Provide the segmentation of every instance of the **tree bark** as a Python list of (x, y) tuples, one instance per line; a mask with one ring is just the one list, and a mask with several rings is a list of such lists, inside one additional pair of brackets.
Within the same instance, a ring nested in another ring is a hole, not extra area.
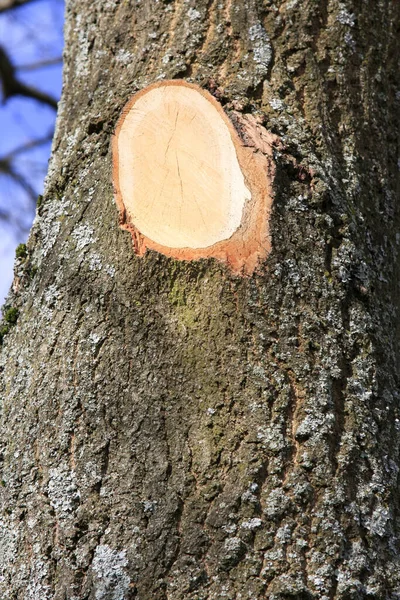
[[(24, 255), (17, 259), (15, 281), (7, 302), (1, 354), (0, 517), (0, 597), (6, 599), (69, 600), (331, 599), (400, 599), (399, 520), (400, 413), (399, 392), (399, 205), (399, 95), (398, 48), (400, 3), (395, 0), (275, 0), (101, 1), (71, 0), (67, 5), (64, 85), (46, 190)], [(237, 276), (218, 260), (178, 261), (149, 250), (143, 257), (134, 255), (130, 234), (120, 229), (112, 190), (110, 140), (121, 110), (132, 94), (157, 80), (183, 78), (213, 93), (235, 125), (234, 112), (255, 115), (280, 141), (274, 156), (276, 175), (271, 224), (271, 254), (251, 277)]]

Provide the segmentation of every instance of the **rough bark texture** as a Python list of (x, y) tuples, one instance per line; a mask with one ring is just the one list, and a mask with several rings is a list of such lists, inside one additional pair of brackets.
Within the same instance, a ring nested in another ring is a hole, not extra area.
[[(28, 245), (28, 255), (17, 259), (14, 285), (5, 313), (8, 323), (1, 353), (0, 522), (0, 598), (9, 600), (78, 600), (329, 599), (400, 598), (399, 522), (400, 410), (399, 383), (399, 274), (398, 140), (400, 105), (398, 64), (399, 0), (248, 0), (104, 1), (70, 0), (67, 6), (65, 83), (47, 186)], [(129, 233), (120, 231), (111, 182), (110, 138), (122, 107), (133, 92), (158, 79), (180, 77), (199, 84), (216, 95), (230, 116), (235, 111), (257, 115), (284, 144), (276, 153), (275, 198), (271, 226), (272, 251), (262, 268), (249, 278), (237, 277), (217, 261), (179, 262), (150, 251), (143, 257), (134, 257)]]

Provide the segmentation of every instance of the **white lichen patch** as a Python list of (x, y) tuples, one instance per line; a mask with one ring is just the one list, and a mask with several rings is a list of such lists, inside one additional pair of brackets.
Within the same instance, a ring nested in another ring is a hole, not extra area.
[(345, 43), (353, 50), (353, 53), (356, 49), (356, 46), (355, 41), (350, 31), (347, 31), (344, 36)]
[(284, 491), (279, 488), (275, 488), (277, 489), (272, 490), (268, 496), (266, 501), (266, 505), (264, 511), (263, 511), (265, 515), (271, 518), (274, 518), (284, 513), (289, 503), (289, 500)]
[(90, 64), (90, 38), (95, 36), (96, 32), (96, 27), (94, 23), (89, 23), (84, 19), (82, 14), (78, 14), (76, 18), (76, 24), (74, 28), (74, 31), (78, 38), (78, 42), (77, 46), (78, 50), (75, 60), (75, 76), (83, 80), (88, 76)]
[(96, 575), (95, 584), (95, 596), (96, 600), (124, 600), (125, 596), (130, 584), (130, 579), (126, 573), (124, 568), (129, 564), (126, 555), (126, 550), (118, 551), (113, 549), (107, 545), (100, 545), (96, 548), (93, 560), (92, 567)]
[(285, 447), (286, 443), (283, 433), (279, 429), (278, 427), (274, 427), (274, 423), (269, 426), (260, 426), (257, 430), (257, 438), (264, 446), (272, 451), (276, 452), (281, 450)]
[(97, 239), (94, 235), (94, 230), (90, 226), (83, 224), (77, 226), (71, 235), (76, 241), (76, 248), (78, 252), (90, 244), (96, 243)]
[(256, 504), (258, 501), (258, 499), (254, 492), (257, 492), (259, 487), (257, 483), (252, 483), (246, 491), (242, 494), (241, 498), (242, 502), (246, 502)]
[(116, 56), (116, 61), (121, 64), (125, 66), (131, 64), (132, 64), (134, 58), (132, 54), (132, 53), (125, 49), (119, 49)]
[(46, 202), (44, 213), (42, 218), (35, 217), (34, 228), (38, 227), (42, 243), (38, 249), (35, 258), (37, 262), (47, 255), (53, 247), (55, 243), (61, 228), (61, 219), (67, 213), (70, 206), (70, 201), (63, 198), (60, 200), (54, 198)]
[(285, 108), (285, 104), (284, 103), (281, 99), (277, 98), (272, 98), (269, 102), (270, 105), (273, 109), (274, 110), (280, 111), (284, 109)]
[(103, 336), (100, 335), (94, 332), (91, 332), (89, 335), (89, 341), (92, 346), (97, 346), (97, 345), (103, 337)]
[(9, 520), (7, 524), (4, 520), (0, 518), (0, 584), (6, 581), (5, 575), (9, 570), (10, 566), (12, 563), (18, 547), (18, 537), (19, 537), (17, 525), (13, 525)]
[(89, 260), (89, 269), (92, 271), (101, 271), (103, 267), (102, 263), (101, 258), (98, 254), (94, 253), (90, 255)]
[(45, 291), (43, 295), (43, 299), (47, 306), (53, 305), (60, 296), (61, 295), (56, 285), (52, 283)]
[(231, 534), (235, 533), (237, 530), (237, 525), (235, 524), (229, 524), (227, 525), (223, 525), (222, 528), (226, 533)]
[(173, 56), (170, 50), (167, 50), (167, 51), (163, 57), (161, 61), (164, 65), (169, 63), (171, 60)]
[(286, 524), (278, 529), (276, 533), (276, 539), (282, 544), (288, 544), (291, 540), (292, 534), (290, 526)]
[(113, 277), (115, 276), (116, 270), (112, 265), (106, 265), (105, 268), (106, 273), (111, 277)]
[(188, 12), (188, 16), (191, 21), (200, 19), (201, 17), (201, 13), (197, 10), (193, 8), (190, 8)]
[(337, 21), (341, 23), (342, 24), (347, 25), (351, 27), (354, 27), (355, 23), (355, 15), (352, 13), (350, 13), (344, 8), (339, 11), (339, 12), (337, 16)]
[(155, 511), (157, 507), (158, 502), (157, 501), (145, 500), (147, 501), (143, 501), (143, 510), (145, 514), (153, 514)]
[(50, 600), (53, 596), (50, 586), (46, 582), (49, 572), (48, 564), (44, 560), (36, 559), (30, 564), (30, 580), (24, 596), (25, 600), (46, 600)]
[(241, 528), (245, 529), (252, 530), (259, 528), (262, 524), (262, 520), (259, 518), (253, 518), (243, 522), (241, 524)]
[(253, 54), (253, 58), (256, 65), (256, 69), (257, 75), (266, 75), (272, 59), (272, 48), (269, 37), (261, 23), (257, 23), (248, 29), (249, 38), (252, 44)]
[(375, 509), (370, 519), (367, 519), (365, 524), (368, 529), (374, 534), (380, 537), (383, 537), (389, 533), (390, 525), (393, 520), (393, 516), (388, 508), (379, 504)]
[(80, 494), (76, 482), (76, 476), (75, 472), (70, 470), (67, 465), (62, 464), (57, 468), (51, 469), (49, 473), (49, 480), (47, 486), (47, 492), (50, 499), (51, 506), (53, 507), (59, 519), (64, 519), (70, 516), (74, 511), (80, 499)]
[(224, 543), (224, 546), (226, 550), (231, 551), (236, 551), (240, 549), (243, 543), (241, 539), (238, 537), (230, 537), (232, 538), (227, 538)]

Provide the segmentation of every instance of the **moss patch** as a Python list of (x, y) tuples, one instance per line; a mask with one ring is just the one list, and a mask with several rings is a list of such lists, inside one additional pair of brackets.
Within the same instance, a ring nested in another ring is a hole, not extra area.
[(3, 323), (0, 327), (0, 345), (3, 343), (4, 337), (10, 330), (13, 325), (15, 325), (18, 319), (19, 313), (18, 309), (14, 307), (10, 307), (8, 308), (4, 308), (3, 319)]

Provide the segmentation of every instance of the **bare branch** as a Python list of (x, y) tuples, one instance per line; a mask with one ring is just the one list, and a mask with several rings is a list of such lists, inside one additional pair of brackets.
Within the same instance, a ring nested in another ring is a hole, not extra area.
[(0, 77), (2, 86), (4, 101), (6, 101), (13, 96), (20, 95), (32, 98), (42, 103), (47, 105), (56, 110), (57, 108), (57, 102), (55, 98), (35, 88), (22, 83), (16, 76), (16, 70), (9, 57), (3, 47), (0, 46)]
[(12, 227), (15, 232), (24, 233), (30, 230), (25, 224), (20, 222), (12, 213), (0, 207), (0, 222), (6, 223), (8, 225)]
[(10, 220), (10, 216), (8, 212), (1, 208), (0, 209), (0, 220), (3, 221), (8, 221)]
[(9, 10), (11, 10), (33, 2), (38, 0), (0, 0), (0, 14)]
[(30, 86), (28, 86), (18, 81), (18, 85), (14, 93), (16, 95), (21, 95), (27, 97), (29, 97), (49, 106), (55, 110), (57, 110), (57, 100), (48, 94)]
[(25, 152), (49, 142), (51, 142), (53, 135), (53, 130), (45, 136), (31, 141), (23, 144), (17, 147), (10, 152), (1, 159), (0, 160), (0, 165), (2, 161), (10, 161), (16, 157), (17, 155)]
[(23, 189), (30, 196), (32, 200), (35, 200), (37, 195), (34, 189), (24, 177), (13, 168), (10, 160), (0, 159), (0, 172), (8, 176)]
[(15, 68), (20, 71), (30, 71), (38, 69), (44, 68), (55, 65), (62, 64), (63, 60), (62, 56), (61, 56), (41, 61), (39, 61), (35, 63), (24, 65), (15, 65)]
[(54, 133), (52, 131), (45, 136), (18, 146), (2, 158), (0, 158), (0, 172), (9, 177), (16, 183), (25, 190), (26, 193), (34, 200), (36, 199), (37, 193), (23, 175), (22, 175), (13, 167), (12, 162), (14, 158), (20, 154), (24, 153), (51, 141)]

